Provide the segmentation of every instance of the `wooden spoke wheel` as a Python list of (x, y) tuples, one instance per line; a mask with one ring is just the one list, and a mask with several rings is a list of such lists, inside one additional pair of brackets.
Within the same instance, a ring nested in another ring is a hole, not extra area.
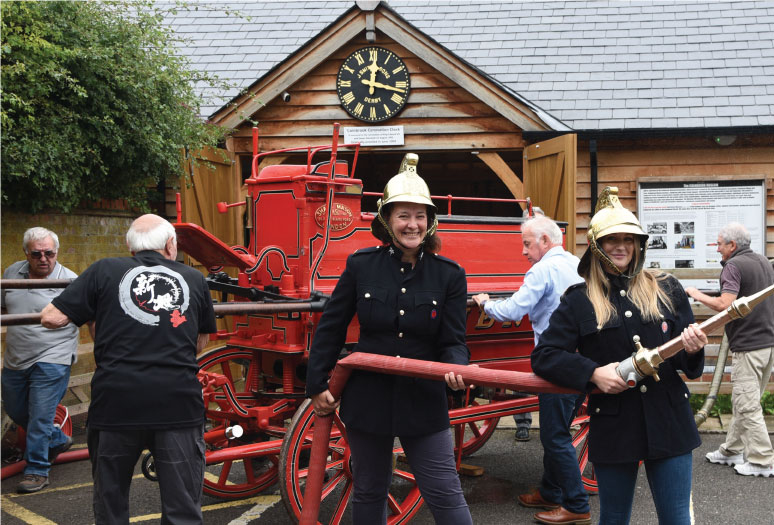
[[(460, 446), (462, 446), (462, 457), (468, 457), (480, 449), (491, 437), (495, 431), (500, 418), (494, 417), (492, 418), (474, 421), (468, 423), (456, 424), (452, 418), (452, 432), (455, 442), (455, 457), (458, 452)], [(482, 405), (475, 399), (473, 399), (465, 406), (470, 407), (477, 407)], [(463, 402), (450, 401), (450, 407), (463, 404)], [(461, 440), (460, 438), (460, 427), (462, 427), (463, 433)]]
[[(280, 489), (284, 503), (291, 517), (297, 521), (300, 517), (303, 503), (315, 418), (311, 400), (307, 400), (300, 407), (294, 416), (282, 445), (280, 456)], [(320, 510), (320, 522), (328, 524), (342, 524), (353, 487), (349, 448), (344, 435), (344, 426), (336, 413), (331, 433)], [(396, 460), (404, 452), (398, 447), (394, 448), (393, 479), (388, 498), (388, 525), (394, 525), (407, 522), (419, 509), (423, 501), (413, 475), (407, 470), (403, 470), (405, 463)]]
[[(232, 499), (248, 497), (261, 492), (275, 483), (278, 478), (278, 454), (271, 454), (254, 458), (227, 460), (219, 464), (207, 465), (205, 475), (203, 492), (217, 498)], [(249, 385), (250, 373), (258, 370), (258, 354), (251, 350), (226, 347), (213, 350), (202, 355), (198, 359), (200, 370), (220, 374), (226, 377), (239, 403), (246, 408), (256, 407), (258, 403)], [(256, 421), (236, 413), (228, 401), (222, 388), (215, 388), (215, 399), (206, 409), (205, 433), (222, 430), (235, 424), (242, 426), (244, 433), (241, 437), (231, 440), (224, 438), (206, 444), (207, 452), (215, 451), (273, 439), (277, 440), (277, 452), (281, 441), (262, 432)], [(210, 387), (204, 387), (206, 393)]]
[(588, 460), (588, 437), (590, 418), (587, 412), (588, 397), (577, 412), (578, 413), (572, 423), (572, 427), (578, 428), (573, 434), (572, 441), (577, 453), (579, 467), (583, 484), (586, 491), (590, 494), (598, 494), (598, 488), (592, 464)]

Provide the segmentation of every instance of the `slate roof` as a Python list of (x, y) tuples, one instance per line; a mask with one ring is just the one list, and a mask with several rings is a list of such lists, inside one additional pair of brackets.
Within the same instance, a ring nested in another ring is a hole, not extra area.
[[(473, 66), (576, 130), (729, 127), (774, 125), (774, 1), (555, 1), (495, 2), (468, 0), (423, 1), (415, 0), (390, 0), (388, 6), (408, 22)], [(191, 40), (179, 49), (192, 60), (193, 66), (234, 81), (239, 88), (249, 86), (353, 6), (352, 1), (274, 1), (266, 2), (216, 4), (213, 10), (182, 11), (167, 20), (178, 34)], [(208, 117), (239, 92), (237, 88), (227, 93), (208, 93), (202, 113)], [(250, 20), (222, 12), (225, 5), (249, 16)]]

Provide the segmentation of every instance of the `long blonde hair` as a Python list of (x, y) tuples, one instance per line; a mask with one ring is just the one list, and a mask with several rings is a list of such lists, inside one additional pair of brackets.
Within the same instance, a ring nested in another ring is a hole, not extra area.
[[(627, 295), (637, 308), (644, 320), (653, 322), (661, 319), (662, 315), (660, 303), (669, 311), (674, 313), (674, 306), (668, 294), (659, 286), (659, 282), (667, 278), (666, 273), (643, 269), (631, 279)], [(601, 330), (613, 317), (616, 313), (615, 306), (609, 301), (610, 285), (608, 276), (596, 254), (592, 259), (587, 280), (587, 294), (592, 304), (597, 321), (597, 329)], [(641, 253), (635, 249), (629, 268), (637, 268)]]

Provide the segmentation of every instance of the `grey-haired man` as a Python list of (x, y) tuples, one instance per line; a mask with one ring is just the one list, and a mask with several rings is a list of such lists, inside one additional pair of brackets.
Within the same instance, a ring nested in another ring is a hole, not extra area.
[[(39, 491), (49, 484), (50, 466), (58, 454), (72, 446), (72, 439), (54, 425), (56, 408), (66, 391), (69, 380), (71, 365), (75, 361), (78, 343), (78, 328), (71, 322), (55, 330), (49, 330), (39, 325), (8, 326), (6, 338), (6, 349), (3, 362), (2, 385), (3, 405), (9, 417), (26, 431), (26, 445), (24, 455), (26, 462), (23, 478), (17, 487), (17, 492), (28, 493)], [(72, 279), (78, 275), (58, 262), (59, 241), (56, 233), (41, 227), (32, 227), (25, 232), (22, 244), (26, 259), (10, 265), (3, 274), (3, 279)], [(12, 314), (37, 313), (62, 292), (62, 288), (33, 288), (29, 289), (3, 289), (2, 294), (2, 308)]]
[[(725, 328), (732, 354), (732, 420), (724, 443), (715, 451), (706, 454), (706, 460), (716, 464), (733, 465), (737, 474), (751, 476), (774, 477), (774, 452), (764, 419), (760, 400), (774, 366), (774, 298), (770, 297), (743, 318), (730, 322)], [(717, 250), (721, 256), (723, 269), (720, 275), (720, 297), (711, 297), (692, 287), (687, 287), (686, 291), (692, 298), (717, 311), (724, 311), (737, 297), (748, 296), (774, 283), (774, 270), (764, 256), (753, 252), (750, 247), (751, 237), (745, 226), (739, 223), (730, 223), (718, 231)]]
[(41, 323), (52, 328), (72, 321), (79, 325), (95, 321), (94, 355), (97, 368), (91, 383), (92, 398), (88, 416), (88, 444), (94, 482), (93, 506), (96, 524), (129, 523), (129, 491), (134, 468), (145, 447), (152, 452), (161, 491), (162, 523), (202, 524), (201, 499), (205, 463), (203, 430), (205, 409), (197, 376), (196, 353), (206, 345), (210, 333), (217, 331), (210, 293), (204, 276), (195, 269), (176, 261), (177, 245), (175, 229), (168, 221), (156, 215), (148, 214), (135, 219), (125, 236), (131, 257), (112, 257), (95, 262), (42, 312)]

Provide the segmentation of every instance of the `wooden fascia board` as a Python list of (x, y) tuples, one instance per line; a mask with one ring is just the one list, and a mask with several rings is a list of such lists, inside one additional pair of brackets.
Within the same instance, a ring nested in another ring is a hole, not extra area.
[(425, 35), (413, 28), (406, 25), (390, 11), (381, 8), (377, 11), (376, 28), (380, 30), (463, 88), (490, 106), (524, 131), (551, 130), (528, 106), (520, 106), (518, 110), (513, 106), (513, 97), (505, 95), (502, 89), (484, 79), (483, 83), (481, 74), (473, 70), (452, 54), (428, 39)]
[(283, 63), (279, 68), (270, 72), (249, 90), (248, 94), (239, 96), (236, 102), (232, 100), (233, 105), (211, 119), (211, 123), (231, 129), (235, 128), (244, 121), (242, 115), (251, 116), (263, 106), (279, 95), (291, 85), (302, 78), (347, 42), (365, 30), (365, 13), (354, 11), (352, 17), (341, 20), (325, 32), (317, 36), (314, 43), (303, 47)]

